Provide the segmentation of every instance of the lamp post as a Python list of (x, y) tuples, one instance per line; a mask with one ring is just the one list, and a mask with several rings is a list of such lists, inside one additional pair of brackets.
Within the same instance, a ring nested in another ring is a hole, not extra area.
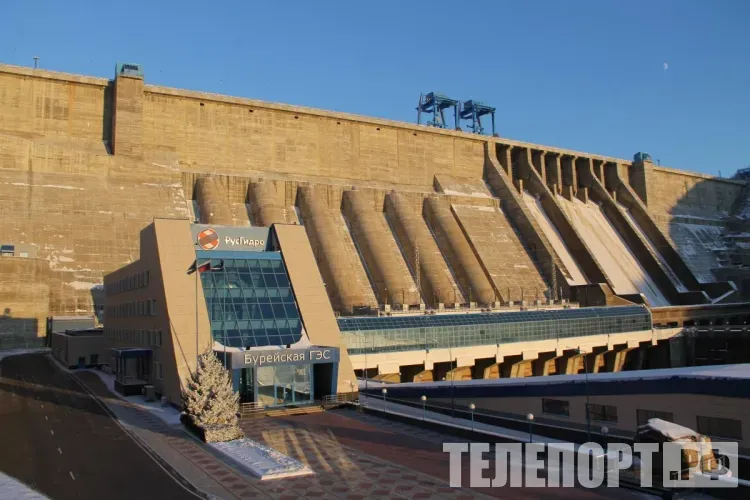
[(474, 429), (474, 412), (476, 407), (474, 403), (472, 403), (468, 406), (471, 412), (472, 432)]
[(365, 366), (364, 370), (365, 384), (365, 391), (367, 394), (368, 386), (368, 371), (367, 352), (367, 338), (365, 335)]
[(452, 339), (449, 338), (449, 349), (450, 363), (451, 371), (450, 369), (451, 377), (450, 376), (451, 384), (451, 417), (454, 418), (455, 416), (455, 387), (454, 383), (455, 375), (453, 366), (454, 360), (453, 362), (452, 349)]
[[(607, 436), (609, 432), (609, 428), (606, 426), (602, 426), (601, 428), (601, 432), (604, 437), (604, 442), (605, 448), (608, 441), (607, 440)], [(608, 469), (608, 465), (607, 461), (609, 457), (606, 453), (605, 455), (605, 474), (607, 473)]]
[(533, 424), (534, 416), (532, 413), (528, 413), (526, 417), (529, 423), (529, 443), (533, 442)]
[[(579, 347), (571, 348), (578, 354), (583, 356), (585, 384), (586, 410), (587, 440), (587, 442), (591, 442), (591, 434), (590, 411), (590, 404), (588, 382), (588, 372), (586, 359), (585, 352)], [(565, 346), (569, 348), (569, 346)]]
[(384, 412), (386, 412), (386, 402), (387, 388), (383, 388), (382, 390), (384, 407)]
[(576, 350), (579, 354), (583, 354), (584, 371), (585, 381), (586, 410), (587, 437), (587, 441), (591, 443), (591, 433), (590, 410), (589, 388), (588, 385), (588, 372), (586, 358), (585, 354), (580, 347)]
[(420, 399), (421, 399), (423, 408), (423, 421), (427, 420), (426, 419), (426, 405), (427, 397), (426, 395), (422, 395)]

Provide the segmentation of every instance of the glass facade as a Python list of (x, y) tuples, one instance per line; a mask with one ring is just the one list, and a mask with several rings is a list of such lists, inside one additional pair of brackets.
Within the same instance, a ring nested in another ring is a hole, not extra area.
[(300, 318), (286, 269), (279, 252), (242, 252), (242, 258), (237, 258), (239, 252), (198, 251), (198, 261), (210, 260), (213, 270), (200, 273), (214, 340), (230, 347), (241, 347), (275, 346), (293, 344), (300, 340), (302, 328)]
[(309, 403), (312, 399), (312, 366), (305, 364), (293, 365), (271, 366), (256, 368), (257, 394), (256, 401), (260, 402), (267, 406)]
[(453, 314), (426, 316), (376, 317), (357, 317), (339, 318), (338, 323), (345, 343), (350, 354), (356, 354), (416, 350), (511, 343), (650, 330), (652, 325), (649, 310), (640, 306), (624, 306), (571, 309), (472, 314)]

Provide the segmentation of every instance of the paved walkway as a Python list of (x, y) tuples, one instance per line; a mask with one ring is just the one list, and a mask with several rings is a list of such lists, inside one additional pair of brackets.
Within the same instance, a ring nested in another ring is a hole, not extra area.
[(285, 420), (276, 418), (262, 418), (243, 421), (242, 427), (248, 437), (269, 446), (310, 466), (316, 474), (305, 477), (266, 481), (244, 474), (225, 464), (206, 447), (191, 436), (179, 426), (170, 426), (148, 411), (112, 395), (95, 373), (80, 372), (75, 375), (101, 399), (128, 429), (181, 475), (188, 478), (195, 487), (215, 497), (229, 499), (267, 498), (290, 500), (301, 498), (335, 498), (343, 500), (361, 500), (365, 498), (422, 499), (447, 499), (480, 498), (485, 496), (467, 489), (459, 490), (446, 487), (440, 480), (345, 447), (329, 436), (315, 435), (303, 429), (297, 429)]
[(328, 498), (344, 500), (385, 499), (417, 499), (524, 498), (566, 498), (573, 492), (580, 497), (632, 497), (633, 493), (621, 490), (603, 492), (594, 490), (496, 488), (483, 490), (448, 487), (447, 454), (442, 452), (442, 442), (456, 440), (447, 435), (347, 410), (281, 418), (262, 417), (243, 420), (241, 425), (247, 437), (277, 450), (308, 465), (316, 474), (308, 476), (276, 480), (262, 481), (228, 465), (178, 425), (169, 425), (149, 411), (112, 395), (95, 373), (79, 372), (76, 376), (99, 396), (117, 417), (133, 434), (161, 457), (167, 465), (189, 480), (197, 488), (214, 497), (229, 499), (265, 498), (292, 500), (303, 498)]

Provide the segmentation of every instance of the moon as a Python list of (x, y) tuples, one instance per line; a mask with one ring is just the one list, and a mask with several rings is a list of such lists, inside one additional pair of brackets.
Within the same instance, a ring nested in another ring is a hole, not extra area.
[(668, 70), (668, 63), (664, 62), (663, 65), (663, 67), (664, 71)]

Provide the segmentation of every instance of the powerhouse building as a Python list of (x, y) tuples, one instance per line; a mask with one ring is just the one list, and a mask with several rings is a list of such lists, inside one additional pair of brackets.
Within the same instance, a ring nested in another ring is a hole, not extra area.
[(181, 388), (196, 366), (196, 355), (212, 350), (231, 372), (234, 385), (243, 402), (256, 402), (266, 406), (310, 403), (327, 395), (353, 391), (355, 377), (310, 246), (302, 226), (276, 224), (271, 227), (238, 228), (215, 225), (192, 224), (187, 220), (157, 219), (140, 232), (140, 259), (104, 277), (106, 299), (104, 336), (108, 345), (108, 364), (116, 376), (116, 389), (125, 394), (138, 393), (147, 384), (177, 406), (181, 403)]

